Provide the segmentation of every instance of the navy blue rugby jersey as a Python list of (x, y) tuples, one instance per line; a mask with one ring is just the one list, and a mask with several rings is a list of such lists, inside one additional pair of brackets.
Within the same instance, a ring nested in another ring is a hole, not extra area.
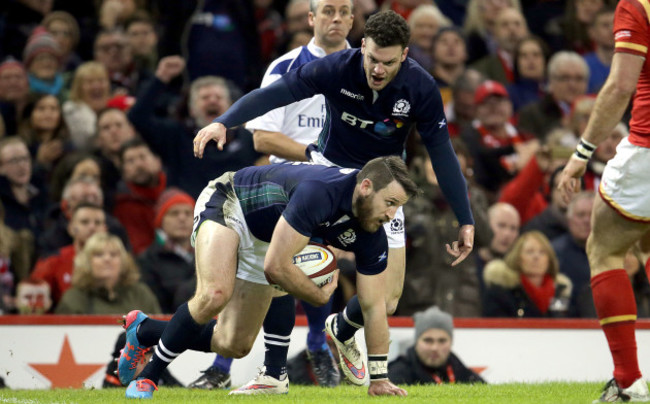
[(295, 98), (300, 99), (317, 94), (325, 95), (327, 109), (326, 122), (319, 136), (318, 149), (327, 159), (340, 166), (360, 168), (368, 161), (379, 156), (395, 155), (402, 156), (406, 138), (414, 124), (417, 128), (426, 147), (434, 147), (448, 141), (449, 137), (443, 105), (439, 90), (435, 81), (418, 63), (407, 57), (395, 77), (385, 88), (378, 92), (369, 89), (363, 66), (363, 56), (360, 49), (348, 49), (313, 61), (288, 72), (283, 77)]
[(380, 273), (385, 269), (388, 246), (386, 235), (382, 226), (375, 234), (362, 230), (358, 221), (352, 214), (352, 197), (358, 170), (324, 166), (307, 163), (284, 163), (264, 166), (247, 167), (236, 172), (233, 182), (233, 186), (243, 211), (247, 225), (254, 236), (262, 241), (269, 242), (280, 215), (299, 233), (308, 237), (315, 237), (323, 239), (325, 243), (344, 250), (355, 252), (357, 269), (362, 274), (370, 275)]

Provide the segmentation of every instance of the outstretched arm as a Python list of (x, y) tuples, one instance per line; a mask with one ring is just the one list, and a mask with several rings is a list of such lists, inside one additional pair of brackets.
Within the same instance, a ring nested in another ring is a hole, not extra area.
[(251, 119), (261, 115), (273, 109), (290, 104), (301, 99), (295, 96), (291, 91), (284, 79), (280, 79), (267, 87), (254, 90), (241, 98), (236, 102), (223, 114), (217, 118), (210, 124), (199, 131), (194, 140), (194, 153), (196, 157), (202, 158), (204, 149), (207, 144), (210, 140), (215, 140), (220, 151), (222, 150), (226, 140), (226, 128), (230, 128), (242, 124)]
[[(387, 318), (385, 298), (386, 280), (386, 271), (373, 275), (364, 275), (357, 272), (357, 292), (360, 304), (363, 312), (366, 344), (369, 358), (374, 357), (387, 357), (389, 349), (389, 334)], [(373, 375), (373, 364), (369, 362), (369, 370), (371, 379), (368, 394), (372, 396), (377, 395), (393, 395), (406, 396), (407, 392), (391, 383), (387, 375), (387, 361), (381, 361), (386, 362), (379, 367), (386, 366), (386, 375), (374, 380), (372, 379), (378, 375)]]

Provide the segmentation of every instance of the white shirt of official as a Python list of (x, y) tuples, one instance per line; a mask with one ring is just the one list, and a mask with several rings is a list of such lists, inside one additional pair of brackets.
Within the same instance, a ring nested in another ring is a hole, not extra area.
[[(245, 127), (250, 131), (259, 130), (282, 133), (297, 142), (306, 145), (315, 142), (323, 126), (326, 115), (325, 99), (323, 95), (316, 96), (282, 107), (272, 110), (263, 115), (248, 122)], [(283, 73), (289, 71), (304, 47), (294, 49), (273, 61), (265, 73), (261, 86), (262, 89), (277, 80), (283, 75), (276, 73), (270, 74), (278, 64), (287, 61), (291, 61), (289, 67)], [(325, 51), (314, 43), (313, 37), (305, 48), (314, 56), (320, 58), (326, 55)], [(270, 163), (279, 163), (285, 160), (271, 154)], [(350, 48), (350, 44), (346, 42), (346, 48)]]

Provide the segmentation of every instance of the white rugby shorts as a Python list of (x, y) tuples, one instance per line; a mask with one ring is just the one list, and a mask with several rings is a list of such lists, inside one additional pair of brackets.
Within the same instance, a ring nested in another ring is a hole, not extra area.
[(191, 238), (192, 246), (194, 246), (199, 227), (205, 220), (212, 220), (233, 230), (239, 235), (238, 262), (236, 277), (243, 280), (259, 284), (268, 285), (263, 269), (265, 255), (270, 244), (260, 240), (253, 236), (248, 227), (238, 199), (232, 187), (232, 179), (235, 173), (229, 172), (214, 180), (210, 181), (197, 200), (194, 212), (194, 226)]
[(627, 219), (634, 221), (650, 223), (650, 149), (634, 145), (629, 142), (628, 138), (623, 138), (617, 147), (615, 156), (607, 164), (602, 176), (599, 192), (605, 202)]

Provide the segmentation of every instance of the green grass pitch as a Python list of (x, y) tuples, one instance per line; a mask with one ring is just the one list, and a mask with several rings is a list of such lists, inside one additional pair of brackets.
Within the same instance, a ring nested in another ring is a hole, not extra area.
[[(510, 403), (561, 404), (590, 403), (599, 396), (604, 383), (572, 383), (555, 382), (551, 383), (525, 384), (473, 385), (452, 385), (404, 386), (409, 393), (408, 397), (367, 397), (367, 388), (344, 386), (332, 389), (326, 389), (315, 387), (291, 386), (289, 394), (280, 396), (227, 396), (228, 390), (206, 391), (162, 387), (154, 395), (152, 402), (194, 404), (222, 402), (227, 403), (310, 403), (320, 404), (327, 403), (356, 403), (361, 402), (384, 403), (432, 403), (439, 404), (452, 403), (456, 404), (463, 403)], [(119, 403), (134, 402), (124, 398), (124, 389), (82, 390), (65, 389), (47, 390), (6, 390), (0, 390), (0, 404), (10, 403), (17, 404), (56, 403), (60, 404), (85, 403)]]

